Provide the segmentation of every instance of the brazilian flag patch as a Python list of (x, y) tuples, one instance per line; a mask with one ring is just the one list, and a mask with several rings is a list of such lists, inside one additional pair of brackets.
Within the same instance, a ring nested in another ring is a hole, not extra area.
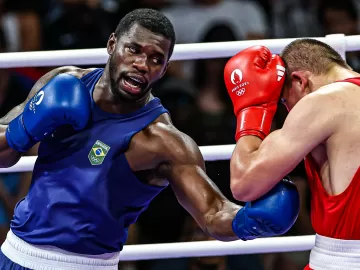
[(89, 160), (92, 165), (98, 165), (102, 164), (107, 154), (110, 149), (110, 147), (104, 143), (98, 140), (97, 140), (90, 151), (89, 155), (88, 156)]

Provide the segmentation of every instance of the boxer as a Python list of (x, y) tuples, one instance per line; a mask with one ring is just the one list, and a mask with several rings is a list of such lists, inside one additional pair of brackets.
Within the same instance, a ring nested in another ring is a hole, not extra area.
[[(311, 192), (311, 219), (316, 235), (316, 243), (311, 252), (308, 269), (360, 269), (360, 212), (359, 208), (360, 178), (360, 74), (353, 71), (335, 50), (326, 44), (313, 39), (298, 39), (291, 43), (282, 51), (281, 56), (286, 66), (273, 64), (269, 59), (276, 58), (267, 48), (262, 46), (252, 47), (242, 51), (230, 59), (226, 65), (224, 72), (225, 81), (238, 121), (236, 136), (237, 143), (231, 159), (231, 189), (235, 198), (241, 201), (254, 201), (278, 184), (281, 179), (295, 168), (304, 158)], [(282, 128), (269, 134), (272, 120), (277, 106), (280, 97), (288, 109), (289, 113)]]
[(110, 56), (105, 68), (95, 69), (82, 69), (74, 67), (61, 67), (48, 73), (35, 84), (27, 100), (11, 111), (1, 120), (0, 155), (0, 166), (9, 167), (16, 163), (24, 152), (34, 145), (40, 142), (38, 157), (34, 168), (32, 183), (28, 194), (17, 205), (7, 238), (1, 248), (0, 265), (1, 270), (34, 268), (45, 269), (118, 269), (119, 255), (126, 241), (128, 228), (148, 206), (151, 200), (165, 188), (171, 186), (179, 202), (192, 216), (207, 235), (223, 241), (254, 239), (253, 228), (257, 223), (264, 236), (278, 235), (287, 231), (295, 221), (299, 210), (299, 200), (297, 190), (291, 182), (281, 182), (260, 199), (242, 208), (226, 199), (206, 174), (203, 157), (194, 141), (173, 126), (167, 111), (151, 93), (151, 87), (165, 74), (175, 43), (175, 35), (172, 24), (162, 13), (148, 9), (138, 9), (125, 16), (108, 40), (107, 49)]

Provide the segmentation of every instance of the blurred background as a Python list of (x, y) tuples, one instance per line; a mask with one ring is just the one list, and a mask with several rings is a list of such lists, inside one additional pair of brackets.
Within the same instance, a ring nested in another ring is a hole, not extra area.
[[(193, 43), (231, 41), (274, 38), (315, 37), (333, 33), (358, 34), (360, 28), (359, 20), (360, 0), (185, 0), (0, 0), (0, 52), (10, 52), (96, 48), (105, 47), (109, 36), (124, 15), (135, 8), (145, 7), (157, 9), (164, 12), (174, 24), (178, 43)], [(209, 60), (179, 61), (171, 63), (168, 73), (156, 87), (154, 93), (170, 111), (176, 127), (191, 136), (200, 146), (207, 145), (233, 144), (236, 125), (231, 103), (224, 88), (222, 71), (227, 59), (211, 59)], [(163, 243), (186, 241), (213, 240), (204, 234), (177, 202), (169, 187), (152, 202), (150, 206), (130, 229), (128, 244)], [(178, 270), (267, 270), (271, 269), (284, 270), (302, 269), (308, 262), (309, 252), (296, 252), (294, 253), (260, 254), (235, 256), (143, 261), (137, 262), (121, 262), (118, 269), (135, 270), (163, 270), (167, 269)], [(41, 76), (54, 67), (0, 69), (0, 116), (4, 115), (13, 107), (24, 101), (32, 86)], [(31, 173), (0, 174), (0, 243), (5, 239), (16, 202), (26, 194), (31, 178)], [(301, 164), (290, 174), (301, 195), (301, 210), (297, 222), (287, 235), (300, 235), (313, 234), (309, 216), (309, 191), (303, 164)], [(229, 186), (229, 161), (206, 162), (208, 174), (228, 198), (233, 200)], [(347, 61), (355, 70), (360, 71), (360, 54), (355, 52), (347, 54)], [(284, 107), (279, 109), (273, 124), (274, 129), (281, 127), (286, 114)], [(36, 156), (36, 150), (27, 154)]]

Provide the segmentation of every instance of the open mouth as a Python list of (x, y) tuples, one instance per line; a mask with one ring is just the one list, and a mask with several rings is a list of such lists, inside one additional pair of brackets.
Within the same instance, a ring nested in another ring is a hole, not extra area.
[(124, 76), (122, 80), (123, 82), (124, 90), (133, 94), (137, 94), (139, 93), (145, 88), (146, 84), (145, 80), (142, 78), (135, 76), (126, 76), (128, 75)]

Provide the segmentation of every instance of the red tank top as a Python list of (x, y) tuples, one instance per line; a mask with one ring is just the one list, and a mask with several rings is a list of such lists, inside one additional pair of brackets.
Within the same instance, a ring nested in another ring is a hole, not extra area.
[[(312, 225), (316, 233), (323, 236), (340, 239), (349, 240), (360, 240), (360, 166), (355, 174), (351, 182), (343, 193), (330, 197), (323, 187), (320, 176), (318, 167), (310, 154), (305, 159), (305, 166), (311, 191), (311, 217)], [(360, 86), (360, 78), (351, 78), (342, 81), (346, 82), (350, 82)]]

